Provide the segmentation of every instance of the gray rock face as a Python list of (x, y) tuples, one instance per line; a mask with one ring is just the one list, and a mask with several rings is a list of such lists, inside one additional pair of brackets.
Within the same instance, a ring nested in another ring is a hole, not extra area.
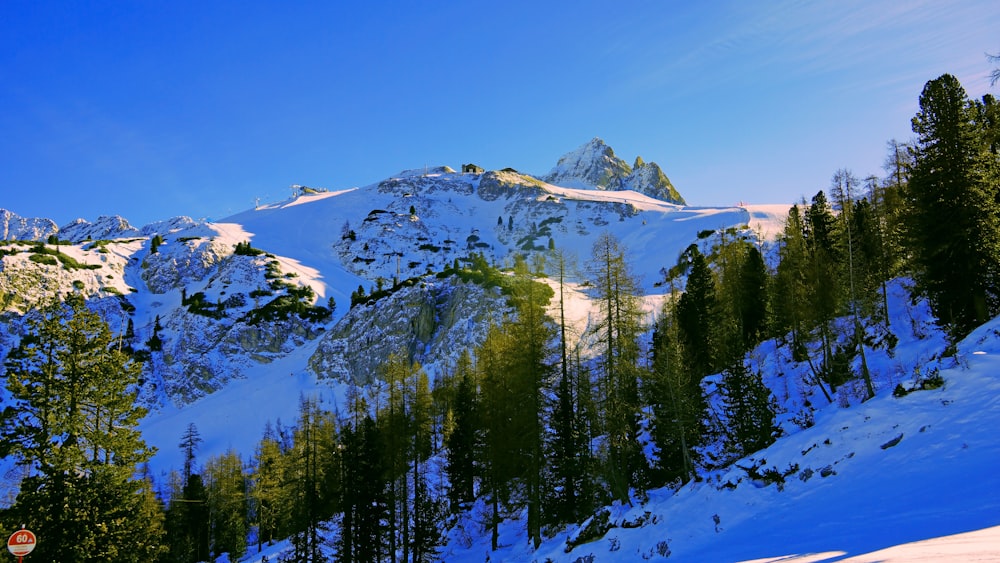
[(482, 342), (490, 318), (499, 318), (508, 308), (506, 300), (495, 287), (488, 290), (453, 277), (445, 279), (428, 279), (412, 287), (403, 289), (373, 304), (356, 306), (323, 337), (309, 362), (309, 368), (320, 377), (364, 384), (372, 383), (378, 375), (378, 367), (392, 354), (404, 354), (411, 361), (423, 364), (433, 362), (440, 366), (446, 366), (456, 361), (461, 351)]
[(149, 252), (142, 264), (143, 270), (141, 276), (150, 290), (156, 294), (161, 294), (173, 289), (204, 279), (218, 263), (233, 253), (233, 248), (227, 244), (198, 238), (182, 241), (178, 239), (172, 240), (168, 239), (155, 253)]
[(623, 183), (624, 189), (628, 189), (668, 202), (684, 205), (685, 201), (669, 180), (658, 164), (653, 162), (645, 163), (641, 158), (637, 158), (636, 165), (625, 179)]

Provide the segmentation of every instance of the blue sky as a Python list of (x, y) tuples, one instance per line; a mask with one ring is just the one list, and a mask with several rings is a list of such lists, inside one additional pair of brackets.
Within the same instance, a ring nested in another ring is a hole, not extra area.
[(534, 174), (546, 173), (562, 155), (598, 135), (629, 163), (638, 155), (660, 164), (687, 201), (695, 206), (790, 202), (828, 187), (833, 173), (844, 166), (859, 175), (880, 174), (888, 139), (910, 139), (910, 124), (923, 83), (946, 72), (956, 75), (972, 97), (990, 93), (988, 53), (1000, 53), (1000, 11), (995, 2), (846, 1), (702, 2), (521, 2), (222, 2), (110, 2), (1, 0), (0, 13), (0, 206), (23, 216), (49, 217), (60, 223), (118, 213), (137, 225), (178, 215), (218, 219), (264, 202), (286, 198), (292, 183), (336, 189), (373, 183), (404, 169), (474, 162), (490, 170), (510, 166)]

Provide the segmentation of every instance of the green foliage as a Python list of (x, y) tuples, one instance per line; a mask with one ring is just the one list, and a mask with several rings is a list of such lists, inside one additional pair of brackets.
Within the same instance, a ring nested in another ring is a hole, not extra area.
[(154, 328), (153, 333), (146, 343), (147, 348), (152, 352), (157, 352), (162, 351), (162, 341), (158, 333), (162, 330), (162, 328), (159, 315), (157, 315), (154, 322)]
[(690, 369), (698, 380), (715, 371), (719, 351), (718, 332), (720, 324), (719, 311), (714, 277), (704, 256), (695, 246), (690, 253), (690, 272), (687, 279), (686, 291), (681, 295), (677, 307), (677, 314), (679, 333)]
[(102, 267), (98, 264), (90, 265), (81, 263), (72, 257), (58, 251), (58, 249), (51, 249), (39, 244), (34, 244), (31, 249), (31, 254), (28, 258), (34, 262), (47, 265), (55, 265), (62, 264), (63, 268), (69, 271), (80, 269), (96, 270)]
[(241, 459), (233, 450), (209, 459), (204, 470), (211, 542), (214, 554), (228, 553), (231, 561), (243, 557), (247, 547), (247, 535), (249, 531), (246, 480)]
[(234, 248), (234, 254), (244, 256), (258, 256), (266, 253), (262, 250), (257, 248), (252, 247), (248, 241), (244, 241), (236, 244)]
[(479, 443), (478, 396), (477, 387), (474, 380), (472, 361), (468, 351), (463, 351), (455, 368), (454, 380), (457, 381), (454, 396), (453, 406), (449, 411), (450, 423), (445, 436), (446, 460), (446, 471), (449, 481), (448, 496), (452, 512), (456, 513), (468, 507), (475, 499), (474, 493), (475, 489), (474, 484), (476, 472), (475, 463), (475, 454)]
[(271, 260), (266, 263), (265, 268), (265, 279), (271, 280), (280, 278), (282, 274), (281, 275), (280, 263), (276, 260)]
[(164, 239), (160, 234), (156, 234), (150, 241), (150, 253), (153, 254), (157, 253), (159, 246), (164, 243)]
[(58, 260), (53, 256), (45, 254), (36, 253), (29, 256), (29, 260), (33, 262), (45, 265), (49, 265), (54, 266), (58, 265)]
[(294, 315), (311, 322), (324, 322), (331, 316), (332, 312), (329, 308), (311, 305), (316, 295), (309, 285), (297, 286), (289, 286), (285, 288), (285, 293), (276, 297), (262, 306), (254, 309), (247, 313), (243, 320), (252, 325), (267, 322), (285, 320)]
[(204, 292), (198, 292), (192, 295), (182, 298), (182, 305), (187, 307), (188, 311), (195, 314), (215, 319), (220, 319), (225, 318), (225, 307), (221, 302), (213, 303), (206, 301)]
[(589, 269), (595, 284), (595, 298), (598, 304), (597, 320), (592, 329), (601, 350), (597, 396), (604, 398), (602, 431), (607, 437), (602, 463), (605, 481), (612, 497), (623, 502), (629, 502), (630, 490), (645, 486), (647, 464), (638, 439), (640, 406), (638, 381), (639, 351), (638, 337), (643, 330), (638, 283), (626, 261), (626, 250), (614, 236), (606, 232), (594, 242)]
[(30, 314), (20, 344), (10, 352), (6, 365), (7, 387), (11, 400), (0, 418), (0, 450), (28, 469), (29, 475), (22, 483), (16, 502), (0, 516), (4, 528), (10, 530), (23, 522), (32, 522), (33, 531), (46, 540), (40, 542), (32, 557), (49, 561), (113, 560), (118, 561), (148, 561), (157, 557), (163, 532), (144, 492), (145, 482), (135, 479), (138, 466), (152, 455), (135, 427), (146, 412), (135, 401), (141, 368), (126, 353), (118, 351), (109, 327), (97, 314), (90, 311), (81, 296), (69, 294), (65, 303), (54, 303)]
[(914, 163), (907, 191), (910, 213), (906, 225), (912, 251), (917, 294), (928, 296), (934, 314), (955, 340), (1000, 312), (1000, 226), (1000, 195), (995, 122), (1000, 109), (990, 95), (981, 102), (971, 102), (956, 77), (946, 74), (925, 84), (920, 97), (920, 109), (912, 121), (913, 131), (919, 136), (913, 151)]
[(748, 371), (741, 360), (724, 372), (721, 387), (723, 407), (727, 420), (727, 449), (738, 457), (742, 457), (766, 447), (774, 442), (777, 428), (775, 422), (776, 404), (769, 390), (763, 383), (760, 374)]
[(652, 369), (644, 382), (644, 396), (652, 411), (650, 433), (656, 448), (654, 474), (655, 484), (679, 482), (684, 483), (695, 477), (696, 447), (702, 443), (704, 431), (702, 421), (705, 417), (707, 406), (702, 394), (700, 383), (701, 379), (687, 362), (675, 307), (669, 304), (676, 303), (678, 298), (675, 291), (654, 330)]

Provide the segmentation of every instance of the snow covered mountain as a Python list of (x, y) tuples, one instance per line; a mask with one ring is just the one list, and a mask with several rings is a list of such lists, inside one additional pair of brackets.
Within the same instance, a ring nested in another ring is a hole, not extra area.
[(540, 178), (547, 182), (563, 186), (615, 191), (630, 190), (671, 203), (684, 204), (684, 200), (658, 165), (652, 162), (647, 163), (637, 156), (634, 165), (630, 167), (626, 162), (615, 155), (613, 149), (597, 137), (573, 151), (562, 156), (555, 167), (547, 174)]
[(37, 218), (24, 218), (11, 211), (0, 208), (0, 240), (42, 240), (55, 233), (59, 230), (55, 222), (49, 219)]
[[(296, 374), (328, 385), (372, 381), (377, 365), (393, 351), (404, 351), (433, 374), (482, 337), (486, 321), (504, 310), (503, 300), (478, 286), (436, 274), (476, 254), (497, 265), (511, 264), (515, 254), (544, 254), (554, 247), (577, 259), (576, 283), (586, 284), (586, 264), (596, 237), (610, 231), (628, 248), (635, 271), (648, 295), (650, 314), (656, 309), (663, 273), (700, 232), (732, 227), (774, 228), (789, 207), (689, 208), (635, 191), (563, 187), (511, 170), (460, 173), (446, 166), (405, 171), (365, 187), (333, 191), (301, 187), (290, 200), (260, 206), (214, 223), (200, 223), (183, 216), (137, 228), (113, 214), (91, 222), (81, 219), (55, 230), (51, 221), (4, 215), (9, 226), (0, 268), (0, 306), (7, 322), (0, 326), (0, 356), (16, 344), (17, 314), (55, 294), (76, 291), (87, 294), (116, 331), (135, 333), (129, 345), (148, 354), (142, 399), (158, 413), (177, 410), (197, 419), (198, 404), (238, 381), (270, 377), (270, 373)], [(287, 409), (247, 411), (237, 426), (253, 429), (239, 447), (248, 452), (267, 420), (293, 419), (299, 389), (294, 389)], [(380, 297), (362, 300), (352, 309), (352, 296), (360, 292)], [(575, 165), (588, 170), (599, 166), (576, 157)], [(582, 330), (588, 321), (585, 310), (577, 318)], [(54, 233), (63, 244), (43, 244)], [(592, 150), (592, 156), (603, 163), (605, 152)], [(176, 437), (164, 436), (167, 453)], [(236, 252), (241, 243), (253, 252)]]
[[(553, 247), (577, 258), (566, 303), (569, 320), (583, 334), (590, 320), (587, 265), (594, 240), (607, 231), (624, 243), (651, 315), (663, 298), (662, 273), (702, 232), (735, 227), (773, 237), (787, 212), (789, 204), (718, 208), (687, 208), (658, 166), (638, 160), (631, 168), (598, 138), (562, 158), (554, 170), (540, 179), (510, 170), (459, 173), (448, 167), (408, 170), (364, 187), (339, 190), (300, 188), (292, 199), (263, 205), (210, 224), (180, 217), (136, 228), (117, 215), (76, 221), (59, 229), (50, 220), (22, 218), (0, 210), (0, 357), (16, 346), (22, 314), (30, 305), (67, 291), (83, 292), (116, 332), (134, 333), (127, 344), (147, 355), (142, 399), (152, 410), (141, 426), (146, 440), (160, 449), (152, 462), (155, 475), (182, 466), (177, 441), (190, 422), (201, 431), (203, 458), (232, 449), (249, 456), (268, 422), (294, 420), (301, 396), (313, 396), (328, 409), (342, 408), (348, 385), (375, 382), (376, 368), (391, 352), (404, 352), (435, 376), (463, 349), (481, 341), (486, 324), (507, 309), (503, 295), (445, 272), (476, 253), (501, 266), (518, 254), (543, 256)], [(1000, 422), (998, 368), (1000, 326), (995, 322), (979, 330), (948, 354), (924, 304), (913, 304), (899, 283), (894, 287), (892, 329), (900, 344), (869, 357), (880, 393), (859, 406), (848, 385), (832, 404), (815, 395), (806, 366), (792, 361), (789, 351), (770, 340), (751, 354), (781, 406), (782, 438), (768, 448), (683, 488), (651, 491), (647, 503), (609, 507), (593, 520), (555, 532), (537, 551), (528, 547), (522, 514), (512, 514), (502, 527), (501, 551), (490, 553), (477, 507), (453, 525), (440, 556), (448, 561), (630, 561), (668, 558), (681, 561), (795, 560), (816, 561), (863, 555), (892, 545), (1000, 525), (1000, 484), (995, 469), (1000, 450), (991, 432)], [(895, 384), (910, 388), (933, 369), (944, 375), (945, 388), (892, 397)], [(594, 524), (608, 528), (595, 541), (578, 543), (581, 530)], [(286, 542), (243, 561), (276, 560)], [(44, 244), (53, 233), (65, 243)]]

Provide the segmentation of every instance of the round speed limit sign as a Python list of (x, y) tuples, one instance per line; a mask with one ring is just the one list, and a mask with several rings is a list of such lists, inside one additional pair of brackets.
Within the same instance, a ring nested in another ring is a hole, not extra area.
[(27, 555), (35, 548), (36, 540), (34, 533), (26, 529), (21, 529), (14, 532), (7, 541), (7, 548), (11, 554), (20, 557)]

